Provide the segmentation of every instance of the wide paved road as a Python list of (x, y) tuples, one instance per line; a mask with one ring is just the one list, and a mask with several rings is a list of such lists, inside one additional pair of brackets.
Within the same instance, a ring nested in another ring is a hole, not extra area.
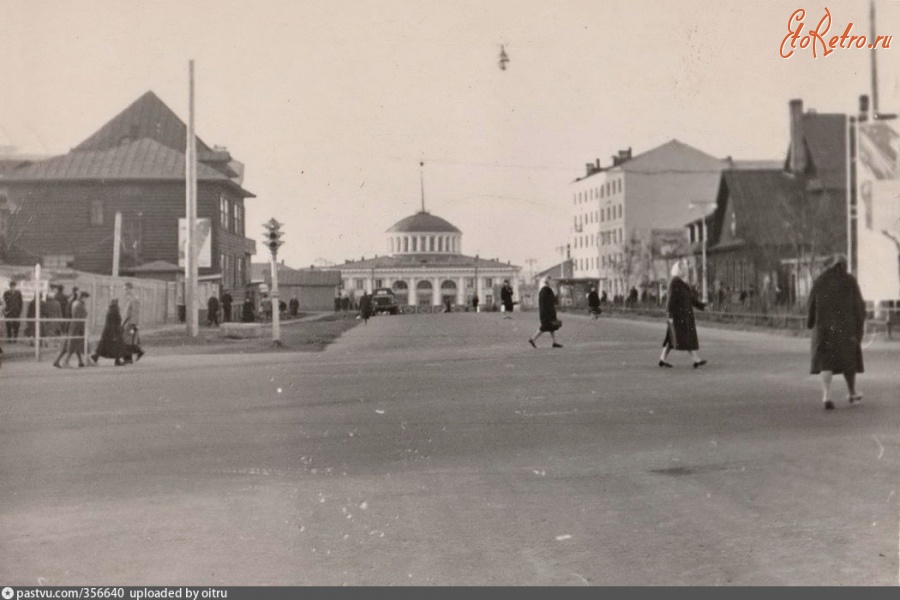
[(501, 584), (897, 585), (900, 427), (897, 368), (900, 344), (877, 343), (867, 350), (863, 405), (849, 409), (841, 381), (835, 381), (836, 412), (821, 410), (817, 380), (809, 375), (806, 339), (701, 328), (701, 350), (711, 364), (694, 371), (686, 354), (673, 354), (674, 370), (656, 367), (663, 327), (656, 323), (563, 316), (562, 349), (551, 349), (545, 335), (537, 351), (525, 344), (536, 323), (534, 312), (503, 321), (498, 313), (379, 317), (352, 330), (323, 353), (209, 356), (155, 356), (152, 351), (135, 367), (60, 371), (27, 362), (5, 363), (0, 374), (0, 584), (422, 585)]

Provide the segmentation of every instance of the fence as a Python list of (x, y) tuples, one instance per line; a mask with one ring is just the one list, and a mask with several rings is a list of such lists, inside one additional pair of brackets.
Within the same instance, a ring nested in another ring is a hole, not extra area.
[[(4, 337), (3, 341), (7, 346), (7, 350), (11, 349), (9, 344), (29, 343), (33, 346), (36, 360), (40, 361), (42, 348), (47, 344), (48, 349), (50, 342), (59, 342), (55, 345), (58, 349), (65, 341), (69, 340), (68, 330), (70, 325), (80, 322), (85, 325), (85, 332), (83, 336), (79, 336), (83, 345), (82, 351), (85, 356), (88, 354), (89, 336), (87, 329), (87, 319), (65, 318), (52, 318), (36, 317), (34, 318), (23, 318), (15, 320), (21, 326), (22, 322), (26, 324), (25, 333), (21, 336), (17, 334), (15, 338)], [(7, 320), (0, 316), (0, 327), (5, 335), (7, 331)], [(55, 324), (61, 324), (65, 327), (60, 327)]]
[[(41, 277), (52, 285), (57, 284), (64, 285), (67, 295), (75, 287), (90, 294), (85, 303), (88, 314), (86, 329), (95, 333), (102, 329), (110, 300), (118, 297), (121, 308), (125, 295), (125, 283), (132, 283), (132, 293), (140, 301), (141, 327), (150, 327), (179, 321), (176, 303), (176, 283), (142, 278), (115, 277), (69, 270), (42, 269)], [(0, 266), (0, 294), (8, 289), (10, 281), (26, 282), (34, 279), (34, 268), (5, 266)], [(25, 323), (29, 300), (25, 300), (19, 321)]]

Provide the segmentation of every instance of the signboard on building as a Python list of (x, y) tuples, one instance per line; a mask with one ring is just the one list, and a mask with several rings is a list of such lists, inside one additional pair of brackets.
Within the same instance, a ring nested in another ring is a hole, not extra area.
[(27, 279), (17, 281), (17, 286), (21, 293), (24, 302), (34, 301), (36, 288), (37, 288), (46, 300), (49, 290), (49, 280), (45, 280), (43, 279), (37, 282), (33, 279)]
[[(198, 268), (208, 268), (212, 267), (211, 238), (212, 225), (210, 219), (206, 218), (197, 219), (196, 230), (198, 238), (197, 243), (199, 249), (198, 258)], [(178, 228), (179, 267), (185, 267), (185, 249), (187, 229), (187, 218), (179, 218)]]

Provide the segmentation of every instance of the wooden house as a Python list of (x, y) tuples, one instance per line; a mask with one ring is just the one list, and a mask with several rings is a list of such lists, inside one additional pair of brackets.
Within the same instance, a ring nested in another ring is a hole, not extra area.
[[(122, 213), (120, 273), (139, 272), (142, 265), (165, 263), (179, 265), (179, 219), (185, 217), (186, 124), (152, 92), (146, 93), (89, 137), (62, 156), (19, 164), (0, 173), (0, 198), (5, 206), (0, 262), (23, 265), (44, 264), (109, 275), (113, 267), (115, 214)], [(223, 148), (210, 146), (197, 138), (197, 215), (211, 222), (211, 247), (209, 264), (198, 269), (201, 277), (219, 277), (223, 288), (241, 294), (249, 280), (251, 255), (255, 254), (255, 242), (245, 236), (245, 199), (255, 196), (242, 187), (243, 167)]]

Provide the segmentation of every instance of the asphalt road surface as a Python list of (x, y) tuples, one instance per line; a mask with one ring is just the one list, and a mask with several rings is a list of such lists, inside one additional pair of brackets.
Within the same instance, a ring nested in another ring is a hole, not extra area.
[(26, 361), (6, 363), (0, 372), (0, 584), (8, 585), (897, 585), (898, 579), (900, 424), (897, 369), (900, 343), (877, 342), (866, 350), (862, 405), (850, 408), (841, 379), (834, 382), (835, 411), (822, 411), (817, 378), (808, 375), (808, 340), (780, 335), (700, 328), (701, 352), (711, 363), (696, 371), (685, 353), (673, 353), (674, 370), (656, 366), (664, 325), (657, 323), (563, 315), (562, 349), (552, 349), (545, 334), (534, 350), (526, 343), (536, 326), (536, 314), (453, 314), (378, 317), (351, 330), (324, 352), (241, 355), (148, 355), (134, 366), (60, 370)]

